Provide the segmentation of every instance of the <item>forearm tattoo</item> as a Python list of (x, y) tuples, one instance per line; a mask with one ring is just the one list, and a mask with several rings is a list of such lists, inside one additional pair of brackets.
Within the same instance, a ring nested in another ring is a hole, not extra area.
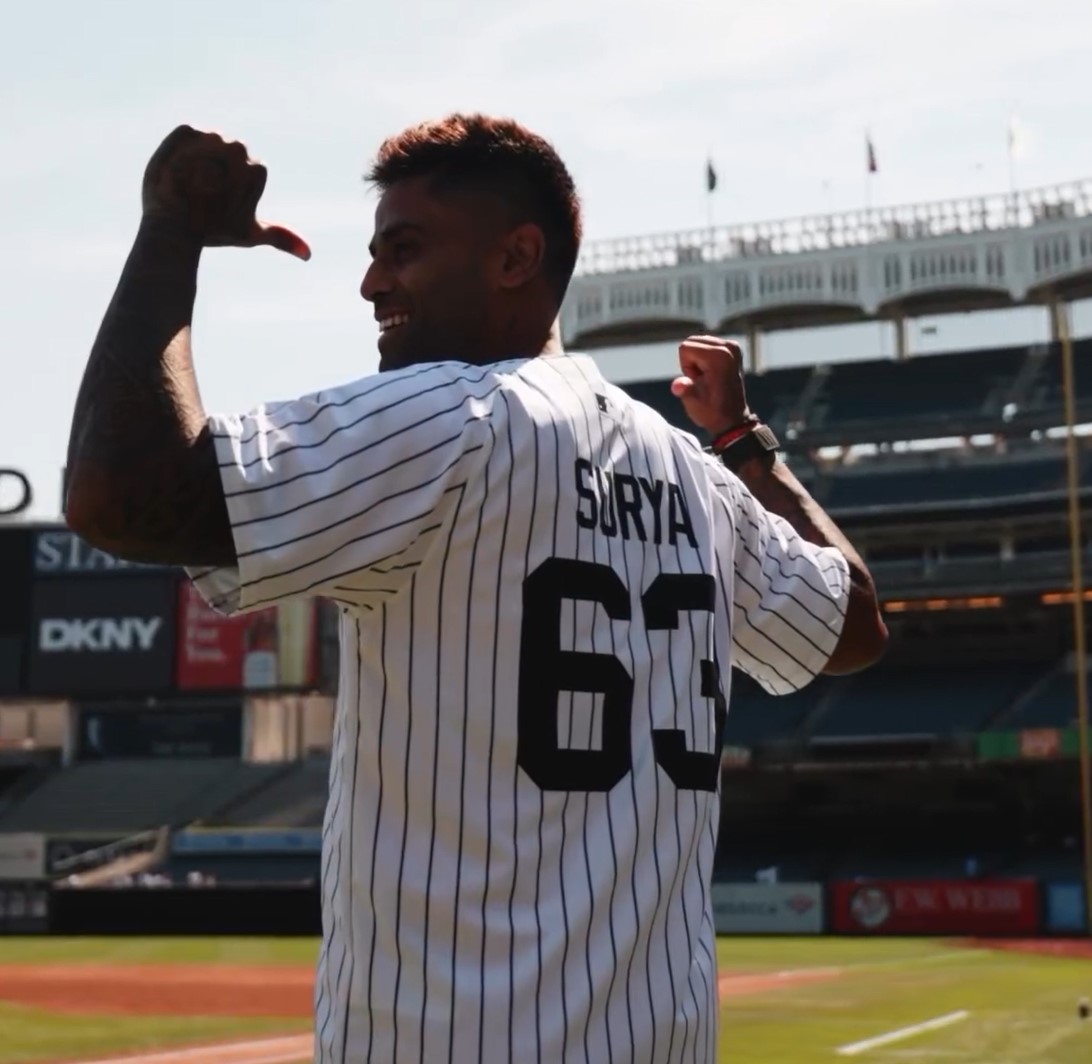
[(69, 506), (84, 535), (102, 547), (130, 560), (174, 564), (230, 564), (235, 561), (231, 532), (212, 439), (208, 431), (193, 368), (190, 339), (200, 249), (189, 237), (146, 222), (139, 232), (93, 346), (76, 402), (68, 451)]

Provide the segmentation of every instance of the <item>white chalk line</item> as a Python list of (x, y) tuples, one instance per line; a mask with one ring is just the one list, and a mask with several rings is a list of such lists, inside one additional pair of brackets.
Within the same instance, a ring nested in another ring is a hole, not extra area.
[(313, 1035), (294, 1036), (241, 1042), (237, 1041), (175, 1049), (158, 1050), (152, 1053), (137, 1055), (130, 1054), (104, 1059), (84, 1062), (84, 1064), (199, 1064), (203, 1061), (214, 1061), (218, 1064), (294, 1064), (313, 1056)]
[(921, 1034), (951, 1026), (968, 1018), (970, 1014), (968, 1010), (960, 1010), (921, 1023), (897, 1029), (875, 1037), (841, 1046), (837, 1050), (838, 1055), (853, 1056)]

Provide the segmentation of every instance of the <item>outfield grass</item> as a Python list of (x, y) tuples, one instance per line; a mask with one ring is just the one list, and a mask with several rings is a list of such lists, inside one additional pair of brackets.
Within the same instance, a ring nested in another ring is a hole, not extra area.
[(178, 1045), (304, 1032), (309, 1028), (307, 1022), (210, 1017), (196, 1018), (175, 1017), (61, 1016), (51, 1012), (0, 1003), (0, 1063), (8, 1064), (106, 1057), (116, 1053), (148, 1051)]
[(0, 937), (0, 964), (80, 963), (137, 964), (172, 963), (262, 965), (270, 964), (313, 965), (318, 961), (319, 940), (311, 938), (276, 938), (230, 937), (215, 938), (167, 937), (91, 937), (57, 938), (45, 936)]
[[(1092, 961), (1032, 956), (988, 950), (968, 950), (922, 940), (809, 940), (720, 940), (718, 952), (722, 970), (838, 966), (844, 971), (832, 981), (727, 999), (722, 1009), (720, 1061), (735, 1064), (813, 1064), (856, 1060), (884, 1064), (914, 1060), (948, 1061), (954, 1064), (1088, 1064), (1092, 1059), (1092, 1021), (1077, 1020), (1077, 1000), (1092, 995)], [(837, 1048), (966, 1009), (970, 1018), (945, 1029), (925, 1033), (853, 1056), (839, 1056)]]
[[(926, 1061), (956, 1064), (1088, 1064), (1092, 1059), (1092, 1023), (1077, 1020), (1077, 1000), (1092, 995), (1092, 961), (965, 949), (930, 940), (798, 939), (746, 939), (722, 939), (717, 946), (722, 973), (778, 971), (807, 968), (839, 968), (837, 978), (727, 999), (721, 1012), (721, 1064), (813, 1064), (855, 1060), (884, 1064)], [(146, 1049), (152, 1045), (299, 1031), (306, 1023), (224, 1019), (74, 1017), (0, 1005), (0, 1064)], [(158, 963), (314, 964), (318, 947), (316, 941), (296, 939), (70, 939), (0, 939), (0, 963)], [(853, 1056), (838, 1055), (838, 1048), (957, 1011), (970, 1011), (966, 1021)]]

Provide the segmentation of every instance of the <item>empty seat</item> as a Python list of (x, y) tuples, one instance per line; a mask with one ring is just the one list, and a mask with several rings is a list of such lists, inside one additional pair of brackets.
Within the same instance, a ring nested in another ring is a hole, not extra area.
[(817, 722), (813, 735), (824, 738), (878, 735), (946, 735), (976, 732), (987, 719), (1000, 712), (1034, 681), (1037, 670), (1031, 667), (998, 665), (989, 667), (931, 668), (914, 670), (881, 669), (863, 672), (853, 677), (841, 688), (836, 700)]
[[(1075, 674), (1071, 672), (1057, 672), (1026, 701), (1020, 704), (1012, 715), (1006, 717), (997, 725), (1005, 729), (1018, 729), (1048, 727), (1067, 727), (1075, 724), (1077, 715)], [(1092, 685), (1092, 670), (1087, 679)]]
[(188, 823), (206, 816), (255, 784), (262, 770), (273, 767), (245, 765), (234, 759), (137, 759), (79, 764), (52, 774), (42, 784), (0, 815), (0, 831), (129, 833), (162, 826)]
[(1065, 464), (1062, 455), (1051, 455), (1046, 457), (1019, 457), (1003, 462), (973, 462), (943, 467), (902, 469), (878, 464), (866, 472), (843, 473), (829, 476), (830, 487), (824, 503), (829, 510), (838, 511), (890, 506), (902, 506), (1022, 496), (1063, 489), (1065, 481)]

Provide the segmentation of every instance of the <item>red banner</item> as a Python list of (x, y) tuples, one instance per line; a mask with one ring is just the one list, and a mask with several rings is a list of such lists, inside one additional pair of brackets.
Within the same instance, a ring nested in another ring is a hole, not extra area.
[(178, 688), (185, 690), (294, 690), (310, 688), (315, 684), (316, 649), (317, 638), (314, 603), (308, 600), (295, 600), (239, 616), (227, 617), (211, 609), (189, 581), (184, 581), (179, 597), (178, 637), (176, 679)]
[(1028, 935), (1036, 933), (1040, 924), (1038, 883), (1033, 880), (885, 880), (833, 883), (833, 932), (845, 934), (878, 934)]

